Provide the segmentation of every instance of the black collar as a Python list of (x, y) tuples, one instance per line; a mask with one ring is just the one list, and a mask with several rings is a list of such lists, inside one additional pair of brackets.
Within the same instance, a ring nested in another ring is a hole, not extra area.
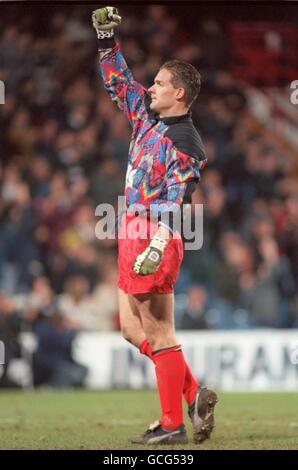
[(184, 122), (191, 122), (192, 120), (191, 118), (192, 114), (193, 113), (189, 112), (183, 115), (174, 116), (159, 118), (162, 121), (167, 125), (169, 125)]
[(160, 118), (158, 114), (150, 109), (151, 98), (148, 92), (146, 92), (145, 97), (145, 106), (150, 120), (156, 121), (160, 120), (166, 124), (167, 125), (184, 122), (192, 122), (191, 115), (192, 117), (192, 115), (191, 111), (183, 115)]

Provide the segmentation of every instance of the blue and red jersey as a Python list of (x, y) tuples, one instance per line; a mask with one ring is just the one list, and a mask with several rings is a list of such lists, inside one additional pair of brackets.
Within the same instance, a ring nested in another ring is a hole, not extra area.
[[(132, 128), (132, 134), (128, 157), (128, 164), (126, 176), (125, 193), (127, 208), (140, 204), (159, 214), (165, 211), (171, 211), (173, 206), (180, 205), (184, 202), (190, 202), (189, 197), (200, 177), (200, 171), (205, 165), (207, 161), (201, 139), (192, 122), (191, 114), (163, 118), (159, 118), (150, 108), (151, 99), (149, 94), (141, 84), (135, 81), (122, 55), (118, 44), (114, 44), (112, 49), (99, 50), (100, 54), (100, 68), (105, 87), (112, 99), (126, 115)], [(190, 182), (193, 189), (189, 192)]]

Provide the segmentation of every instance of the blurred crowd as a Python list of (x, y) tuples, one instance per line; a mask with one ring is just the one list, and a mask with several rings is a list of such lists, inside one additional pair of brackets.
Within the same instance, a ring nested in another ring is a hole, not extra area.
[[(15, 24), (5, 23), (0, 36), (0, 78), (5, 84), (5, 105), (0, 106), (1, 189), (0, 196), (0, 329), (6, 348), (6, 369), (10, 359), (21, 354), (17, 338), (20, 332), (33, 331), (39, 340), (33, 359), (34, 383), (56, 386), (82, 384), (86, 374), (86, 369), (72, 359), (71, 343), (79, 331), (107, 331), (119, 329), (117, 297), (117, 246), (115, 240), (98, 240), (95, 235), (96, 222), (95, 209), (99, 203), (109, 203), (117, 207), (117, 197), (123, 193), (130, 129), (123, 115), (105, 92), (99, 75), (96, 35), (90, 23), (90, 7), (73, 5), (57, 8), (51, 17), (43, 18), (30, 12)], [(137, 81), (149, 87), (160, 65), (171, 57), (188, 61), (199, 68), (203, 77), (202, 92), (193, 109), (193, 119), (202, 136), (209, 161), (193, 200), (204, 205), (204, 242), (202, 250), (186, 252), (176, 290), (176, 326), (181, 329), (238, 329), (262, 327), (285, 328), (298, 327), (298, 188), (293, 157), (289, 149), (253, 119), (246, 100), (245, 86), (235, 81), (229, 72), (228, 38), (222, 25), (213, 20), (201, 20), (200, 27), (192, 31), (183, 24), (183, 19), (168, 15), (167, 6), (150, 5), (141, 20), (133, 6), (123, 7), (123, 23), (117, 34), (123, 53)], [(4, 370), (0, 384), (10, 385)]]

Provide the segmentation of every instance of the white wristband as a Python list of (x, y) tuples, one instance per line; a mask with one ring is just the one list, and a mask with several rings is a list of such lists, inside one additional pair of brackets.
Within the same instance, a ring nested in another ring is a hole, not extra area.
[(99, 30), (97, 31), (97, 35), (98, 39), (112, 38), (114, 35), (114, 30), (112, 29), (110, 30)]
[(166, 246), (167, 246), (168, 240), (166, 240), (157, 236), (155, 236), (150, 243), (150, 247), (155, 248), (163, 252)]

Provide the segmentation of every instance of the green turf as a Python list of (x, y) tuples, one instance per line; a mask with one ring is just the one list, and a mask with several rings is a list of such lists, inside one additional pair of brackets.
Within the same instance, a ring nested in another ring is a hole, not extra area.
[[(128, 443), (128, 437), (143, 431), (149, 423), (159, 417), (159, 405), (156, 393), (152, 391), (130, 391), (115, 390), (104, 392), (72, 391), (0, 392), (0, 449), (143, 449), (143, 446), (134, 446)], [(298, 449), (298, 395), (294, 393), (219, 393), (219, 402), (216, 409), (216, 428), (210, 440), (199, 446), (195, 445), (190, 438), (190, 444), (182, 447), (176, 446), (171, 448), (204, 449)], [(185, 413), (189, 437), (191, 438), (191, 429)]]

